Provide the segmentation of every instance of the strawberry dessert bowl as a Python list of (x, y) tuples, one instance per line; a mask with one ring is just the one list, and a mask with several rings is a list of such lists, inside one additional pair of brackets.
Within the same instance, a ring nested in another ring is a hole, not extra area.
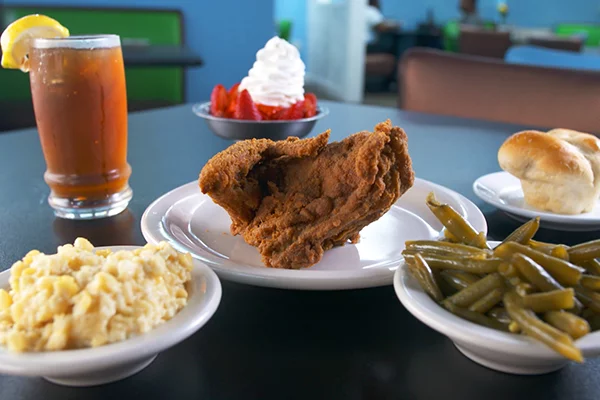
[(219, 84), (214, 87), (211, 96), (210, 102), (196, 104), (193, 108), (194, 113), (203, 118), (214, 133), (227, 139), (240, 140), (255, 138), (264, 138), (279, 140), (292, 136), (301, 137), (306, 136), (313, 128), (317, 120), (327, 115), (329, 110), (318, 105), (316, 95), (304, 92), (305, 66), (301, 59), (297, 48), (281, 38), (275, 37), (268, 41), (264, 48), (257, 52), (256, 61), (246, 77), (239, 83), (235, 84), (228, 89)]

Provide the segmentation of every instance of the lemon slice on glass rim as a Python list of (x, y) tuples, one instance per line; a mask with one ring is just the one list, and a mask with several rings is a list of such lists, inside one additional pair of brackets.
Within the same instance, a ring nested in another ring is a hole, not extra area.
[(2, 50), (2, 54), (1, 67), (8, 69), (19, 69), (25, 72), (29, 72), (29, 61), (28, 57), (31, 41), (36, 38), (61, 38), (69, 36), (69, 30), (54, 19), (44, 15), (35, 14), (23, 17), (11, 23), (4, 31), (0, 37), (0, 46)]

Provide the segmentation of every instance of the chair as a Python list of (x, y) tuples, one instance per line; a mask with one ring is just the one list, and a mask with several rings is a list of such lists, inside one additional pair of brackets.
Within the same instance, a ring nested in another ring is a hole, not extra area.
[(365, 74), (368, 76), (375, 76), (385, 78), (387, 79), (393, 76), (397, 63), (394, 55), (387, 53), (374, 53), (370, 54), (367, 54), (365, 60)]
[(600, 108), (600, 73), (596, 72), (537, 67), (509, 64), (494, 59), (461, 55), (428, 49), (415, 48), (405, 52), (399, 66), (400, 93), (398, 101), (400, 108), (413, 111), (549, 128), (562, 127), (600, 134), (600, 119), (598, 115)]
[(399, 39), (399, 33), (397, 28), (391, 28), (383, 31), (377, 32), (377, 39), (374, 43), (367, 46), (367, 52), (365, 58), (365, 84), (367, 91), (371, 91), (372, 87), (387, 90), (396, 77), (397, 56)]
[(496, 58), (504, 58), (505, 53), (511, 46), (510, 32), (500, 32), (462, 26), (460, 30), (459, 45), (459, 52), (464, 54)]
[(583, 46), (584, 39), (580, 38), (572, 37), (559, 38), (561, 37), (549, 38), (538, 38), (531, 38), (528, 42), (529, 45), (543, 47), (551, 49), (561, 50), (575, 52), (580, 52)]
[(509, 49), (505, 57), (505, 62), (509, 63), (545, 67), (574, 69), (585, 70), (600, 71), (600, 55), (587, 54), (568, 51), (556, 50), (533, 46), (525, 45), (520, 46), (514, 46)]

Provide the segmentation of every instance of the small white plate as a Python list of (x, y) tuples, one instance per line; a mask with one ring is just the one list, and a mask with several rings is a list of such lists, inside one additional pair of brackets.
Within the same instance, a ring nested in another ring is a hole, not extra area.
[[(503, 332), (481, 326), (456, 316), (439, 305), (427, 295), (416, 280), (410, 273), (406, 264), (402, 262), (394, 275), (394, 289), (402, 305), (419, 320), (431, 328), (449, 337), (461, 353), (475, 362), (492, 369), (508, 373), (526, 375), (533, 375), (551, 372), (559, 369), (566, 365), (569, 361), (562, 356), (535, 340), (526, 336)], [(576, 342), (577, 347), (581, 350), (585, 358), (596, 357), (600, 355), (600, 332), (596, 332), (587, 335)], [(490, 242), (492, 248), (501, 242)]]
[(517, 221), (524, 222), (539, 215), (541, 222), (541, 226), (545, 228), (566, 231), (589, 231), (600, 230), (600, 203), (598, 203), (592, 212), (576, 215), (563, 215), (535, 209), (525, 203), (520, 180), (507, 172), (496, 172), (481, 177), (476, 180), (473, 185), (473, 189), (476, 195), (484, 201), (504, 211), (509, 216)]
[[(121, 380), (140, 371), (149, 365), (159, 353), (182, 341), (196, 332), (212, 317), (219, 305), (222, 291), (220, 281), (214, 272), (198, 260), (194, 260), (191, 280), (188, 284), (189, 302), (172, 319), (144, 334), (123, 341), (92, 348), (34, 353), (13, 353), (0, 347), (0, 373), (25, 376), (41, 376), (54, 383), (67, 386), (93, 386)], [(10, 269), (0, 273), (0, 287), (9, 288)], [(114, 250), (132, 250), (139, 246), (110, 246)]]
[(362, 230), (360, 242), (356, 245), (350, 244), (327, 251), (320, 262), (309, 268), (301, 270), (274, 269), (265, 267), (257, 249), (245, 243), (241, 237), (230, 235), (230, 218), (226, 211), (212, 201), (209, 196), (202, 194), (196, 182), (191, 182), (163, 195), (148, 207), (141, 219), (142, 233), (148, 242), (153, 243), (165, 240), (180, 250), (189, 252), (212, 268), (223, 279), (246, 284), (287, 289), (326, 290), (351, 289), (391, 285), (394, 272), (402, 258), (405, 240), (438, 238), (442, 227), (425, 204), (426, 195), (433, 190), (440, 201), (448, 203), (469, 220), (476, 230), (487, 233), (486, 221), (479, 209), (466, 198), (446, 188), (417, 178), (413, 187), (403, 195), (385, 215)]

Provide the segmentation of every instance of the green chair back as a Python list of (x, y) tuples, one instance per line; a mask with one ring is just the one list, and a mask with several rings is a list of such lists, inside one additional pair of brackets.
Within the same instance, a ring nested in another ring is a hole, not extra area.
[(600, 25), (584, 24), (572, 24), (564, 23), (556, 26), (555, 29), (555, 34), (562, 36), (570, 36), (575, 35), (579, 33), (583, 33), (587, 35), (585, 45), (595, 47), (600, 46)]
[[(125, 9), (104, 9), (49, 7), (9, 6), (4, 9), (2, 25), (5, 26), (14, 20), (26, 15), (36, 13), (47, 15), (57, 20), (69, 29), (72, 35), (98, 34), (109, 33), (119, 35), (124, 43), (129, 39), (141, 40), (152, 45), (180, 45), (183, 41), (181, 14), (177, 11), (167, 10)], [(183, 67), (126, 67), (127, 93), (129, 101), (162, 101), (172, 103), (180, 103), (184, 101), (184, 76)], [(28, 75), (18, 71), (0, 70), (0, 84), (3, 89), (0, 93), (0, 100), (21, 100), (30, 98)]]
[(445, 50), (451, 52), (458, 52), (458, 42), (460, 34), (460, 25), (458, 21), (449, 21), (444, 25), (443, 30), (443, 45)]

